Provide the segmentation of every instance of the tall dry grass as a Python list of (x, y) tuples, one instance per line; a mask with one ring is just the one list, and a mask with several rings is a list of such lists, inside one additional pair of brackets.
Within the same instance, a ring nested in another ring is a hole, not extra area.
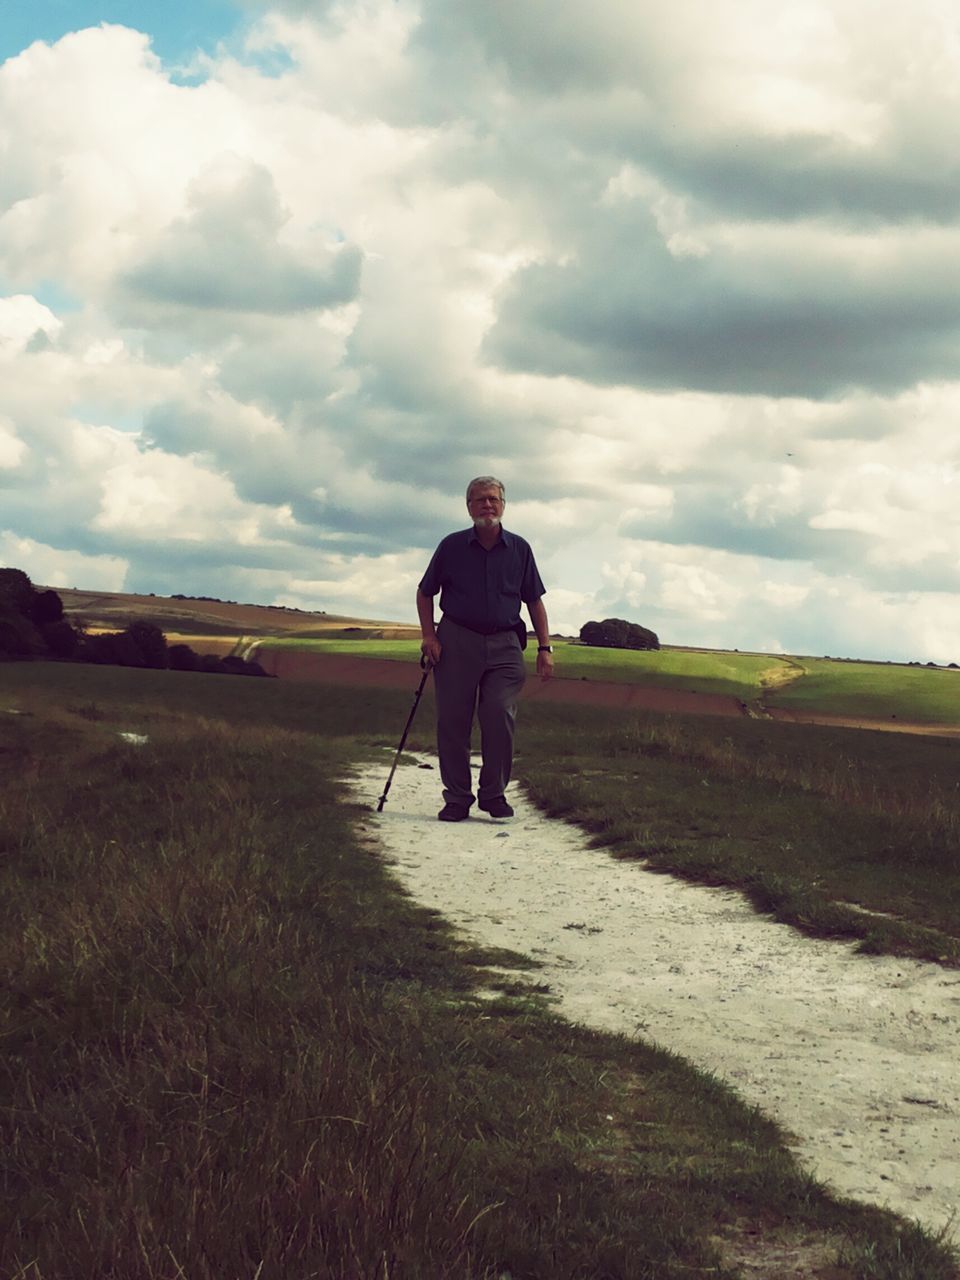
[(908, 735), (877, 734), (858, 730), (839, 731), (810, 726), (753, 727), (720, 730), (686, 719), (639, 722), (610, 736), (605, 749), (617, 757), (663, 753), (675, 760), (699, 764), (722, 777), (786, 786), (882, 818), (910, 824), (930, 838), (960, 845), (960, 744), (945, 738), (931, 743)]

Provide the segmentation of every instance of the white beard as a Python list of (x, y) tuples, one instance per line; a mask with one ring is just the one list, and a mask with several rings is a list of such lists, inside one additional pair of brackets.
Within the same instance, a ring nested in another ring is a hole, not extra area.
[(491, 516), (478, 516), (474, 518), (474, 524), (476, 529), (493, 528), (499, 526), (501, 522), (501, 518), (496, 515)]

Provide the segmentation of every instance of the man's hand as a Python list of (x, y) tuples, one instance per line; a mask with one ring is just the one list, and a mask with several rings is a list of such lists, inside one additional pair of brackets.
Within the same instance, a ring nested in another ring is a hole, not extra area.
[(438, 638), (435, 636), (431, 638), (422, 640), (421, 647), (421, 651), (423, 663), (426, 669), (431, 669), (439, 664), (442, 652), (440, 643)]
[(553, 655), (548, 652), (537, 652), (536, 670), (541, 679), (545, 681), (550, 679), (553, 674)]
[(553, 674), (553, 654), (544, 650), (550, 643), (549, 625), (542, 598), (529, 603), (527, 606), (531, 621), (538, 640), (538, 651), (536, 665), (536, 671), (542, 681), (549, 680)]
[(424, 594), (418, 589), (416, 595), (416, 603), (422, 636), (421, 649), (421, 663), (425, 670), (429, 670), (439, 664), (441, 655), (441, 646), (435, 629), (433, 597)]

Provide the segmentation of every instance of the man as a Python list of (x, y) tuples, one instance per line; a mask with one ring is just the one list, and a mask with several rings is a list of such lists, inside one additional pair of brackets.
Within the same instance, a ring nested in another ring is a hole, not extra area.
[[(544, 587), (528, 542), (501, 527), (506, 492), (502, 483), (493, 476), (480, 476), (469, 482), (466, 498), (473, 527), (449, 535), (440, 542), (418, 587), (416, 599), (422, 634), (421, 648), (425, 665), (434, 669), (437, 712), (437, 737), (444, 804), (437, 817), (444, 822), (465, 820), (474, 801), (470, 763), (470, 741), (475, 710), (480, 724), (482, 760), (477, 798), (478, 807), (495, 818), (513, 817), (513, 811), (504, 794), (511, 773), (517, 698), (526, 677), (522, 653), (526, 643), (526, 628), (520, 618), (521, 602), (525, 603), (538, 640), (537, 673), (544, 680), (552, 675), (553, 661), (547, 616), (542, 600)], [(433, 597), (439, 592), (442, 620), (435, 626)]]

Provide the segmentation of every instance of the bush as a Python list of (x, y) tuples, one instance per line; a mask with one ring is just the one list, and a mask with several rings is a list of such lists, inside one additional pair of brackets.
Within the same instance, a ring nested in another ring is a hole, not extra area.
[(200, 669), (200, 657), (188, 644), (178, 643), (169, 647), (167, 651), (168, 666), (171, 670), (184, 671), (196, 671)]
[(54, 590), (48, 590), (41, 592), (35, 592), (30, 604), (30, 618), (38, 627), (63, 621), (64, 610), (60, 596)]
[(104, 633), (86, 637), (78, 654), (81, 660), (101, 665), (116, 665), (128, 667), (141, 668), (146, 666), (143, 655), (136, 643), (128, 633)]
[(29, 657), (42, 656), (46, 651), (46, 646), (39, 632), (29, 619), (19, 612), (0, 602), (0, 654), (12, 657)]
[(635, 623), (620, 619), (610, 618), (601, 622), (589, 621), (580, 628), (580, 641), (584, 644), (600, 647), (609, 647), (642, 650), (655, 650), (660, 648), (660, 643), (656, 633)]
[(21, 570), (13, 568), (0, 568), (0, 608), (4, 607), (16, 613), (29, 617), (35, 590), (29, 577)]
[(167, 642), (162, 630), (154, 624), (146, 621), (133, 621), (126, 628), (123, 634), (129, 637), (136, 647), (143, 659), (142, 665), (155, 669), (165, 669), (168, 664)]
[(12, 656), (42, 656), (69, 657), (77, 647), (77, 638), (73, 628), (65, 621), (61, 597), (53, 590), (37, 591), (25, 571), (3, 567), (0, 571), (0, 614), (3, 620), (0, 637), (0, 651)]
[(47, 622), (39, 628), (40, 633), (49, 653), (53, 656), (60, 659), (68, 659), (74, 656), (79, 646), (81, 637), (73, 626), (65, 620)]

